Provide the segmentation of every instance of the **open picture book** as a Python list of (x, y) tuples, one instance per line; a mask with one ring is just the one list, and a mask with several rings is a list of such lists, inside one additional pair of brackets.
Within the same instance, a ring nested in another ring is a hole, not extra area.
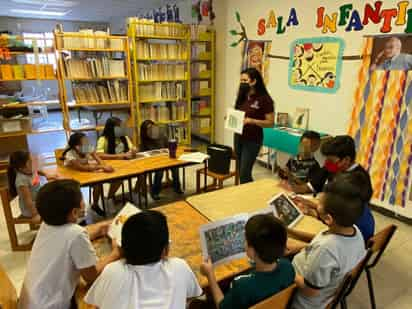
[(126, 203), (126, 204), (113, 220), (111, 225), (109, 229), (108, 236), (113, 239), (115, 239), (119, 246), (121, 246), (121, 232), (124, 224), (127, 220), (130, 217), (142, 211), (134, 205), (130, 203)]
[(210, 257), (213, 265), (224, 263), (236, 259), (242, 258), (246, 256), (245, 247), (245, 226), (249, 218), (259, 214), (272, 215), (284, 223), (286, 227), (291, 227), (297, 223), (303, 216), (299, 208), (290, 200), (286, 194), (282, 193), (272, 198), (268, 203), (268, 207), (259, 210), (249, 214), (241, 214), (211, 223), (204, 225), (200, 228), (200, 237), (202, 253), (204, 258)]

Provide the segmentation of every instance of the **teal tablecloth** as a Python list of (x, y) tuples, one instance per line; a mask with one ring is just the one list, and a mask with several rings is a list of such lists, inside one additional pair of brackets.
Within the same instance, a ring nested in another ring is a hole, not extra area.
[[(300, 139), (302, 135), (305, 130), (291, 129), (298, 132), (293, 132), (278, 128), (277, 126), (273, 128), (264, 128), (264, 133), (263, 146), (271, 148), (281, 152), (283, 152), (294, 156), (298, 154), (298, 150)], [(321, 137), (327, 136), (328, 134), (320, 133)]]

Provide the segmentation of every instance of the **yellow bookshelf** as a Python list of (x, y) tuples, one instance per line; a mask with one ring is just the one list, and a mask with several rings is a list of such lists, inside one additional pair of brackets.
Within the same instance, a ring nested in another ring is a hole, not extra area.
[(192, 94), (191, 98), (192, 112), (191, 116), (192, 128), (192, 136), (202, 141), (213, 143), (215, 140), (215, 67), (215, 52), (216, 48), (215, 41), (215, 31), (205, 26), (191, 25), (191, 44), (192, 56), (191, 60), (192, 72), (197, 72), (197, 74), (192, 74), (191, 78)]
[[(58, 70), (60, 99), (64, 108), (64, 127), (68, 132), (75, 131), (85, 131), (92, 130), (99, 131), (103, 128), (99, 125), (76, 128), (71, 128), (70, 109), (91, 108), (95, 110), (110, 111), (110, 107), (129, 111), (131, 121), (127, 122), (133, 124), (133, 140), (136, 144), (136, 132), (134, 124), (136, 123), (136, 111), (133, 104), (132, 79), (129, 44), (127, 36), (115, 36), (100, 32), (65, 32), (60, 28), (56, 28), (54, 33), (58, 58)], [(69, 102), (68, 93), (69, 86), (72, 90), (74, 102)], [(83, 55), (90, 55), (88, 61)]]
[(139, 129), (142, 122), (148, 118), (158, 124), (166, 126), (178, 134), (179, 144), (191, 144), (191, 109), (190, 100), (191, 96), (190, 75), (190, 31), (187, 25), (172, 23), (164, 23), (158, 24), (151, 21), (135, 18), (128, 18), (128, 33), (131, 43), (131, 53), (134, 83), (134, 93), (136, 104), (137, 125)]

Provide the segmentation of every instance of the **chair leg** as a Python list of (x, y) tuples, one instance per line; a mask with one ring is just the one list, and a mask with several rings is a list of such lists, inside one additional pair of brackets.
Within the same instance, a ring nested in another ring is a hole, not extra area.
[(218, 183), (218, 187), (219, 189), (223, 189), (223, 180), (219, 180)]
[(122, 180), (122, 185), (121, 183), (122, 191), (122, 200), (123, 206), (126, 202), (125, 197), (125, 191), (124, 180)]
[(133, 194), (132, 179), (130, 178), (128, 178), (128, 182), (129, 194), (130, 202), (133, 203)]
[(101, 189), (101, 196), (103, 211), (105, 213), (105, 217), (107, 215), (105, 202), (104, 199), (104, 189), (103, 184), (100, 185)]
[(376, 309), (376, 304), (374, 292), (373, 285), (373, 283), (370, 269), (366, 268), (365, 270), (366, 272), (368, 285), (369, 293), (370, 298), (371, 306), (372, 309)]
[(343, 298), (340, 303), (341, 307), (341, 309), (347, 309), (347, 305), (346, 298)]
[(201, 174), (199, 169), (198, 171), (197, 169), (196, 174), (196, 193), (199, 194), (201, 190), (200, 187), (201, 187), (200, 182), (201, 181), (200, 178), (201, 178), (200, 175)]

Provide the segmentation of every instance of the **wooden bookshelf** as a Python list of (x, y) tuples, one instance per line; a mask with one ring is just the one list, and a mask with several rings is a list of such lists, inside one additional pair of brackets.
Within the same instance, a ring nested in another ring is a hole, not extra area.
[[(134, 87), (134, 94), (136, 103), (137, 125), (138, 129), (144, 120), (150, 119), (158, 124), (168, 126), (170, 130), (177, 132), (185, 131), (185, 138), (179, 137), (179, 144), (191, 144), (191, 138), (191, 110), (190, 101), (191, 95), (190, 78), (190, 31), (187, 25), (172, 23), (156, 24), (150, 21), (134, 18), (128, 18), (128, 35), (131, 40)], [(145, 68), (149, 74), (158, 74), (154, 77), (144, 77), (141, 73), (142, 67), (149, 65)], [(165, 72), (159, 73), (150, 65), (162, 65)], [(177, 96), (163, 98), (163, 90), (167, 93), (175, 91)], [(159, 114), (150, 112), (157, 107), (162, 110)], [(174, 66), (174, 75), (169, 72), (170, 66)], [(156, 94), (162, 91), (162, 95), (145, 95), (152, 92)], [(176, 117), (182, 113), (184, 107), (184, 117)], [(182, 64), (184, 73), (182, 76)]]
[[(70, 109), (85, 108), (92, 108), (96, 109), (100, 108), (105, 111), (110, 107), (123, 108), (128, 110), (133, 123), (136, 123), (136, 110), (133, 102), (132, 83), (132, 73), (131, 68), (129, 44), (127, 36), (120, 36), (106, 35), (94, 33), (73, 33), (63, 32), (62, 29), (56, 29), (54, 33), (56, 45), (56, 51), (58, 55), (58, 70), (60, 94), (60, 99), (64, 108), (64, 128), (69, 132), (83, 130), (87, 131), (94, 130), (98, 131), (102, 129), (102, 126), (71, 127)], [(93, 61), (86, 61), (80, 55), (88, 52), (92, 57)], [(72, 89), (74, 104), (68, 97), (68, 87)], [(112, 58), (115, 53), (122, 53), (122, 60)], [(136, 143), (137, 136), (135, 128), (133, 128), (133, 142)], [(71, 54), (70, 60), (65, 58), (68, 52)], [(111, 66), (114, 62), (118, 63), (116, 67)], [(114, 74), (115, 71), (121, 73), (119, 74)], [(74, 65), (72, 61), (78, 61)]]
[[(205, 26), (191, 25), (191, 44), (192, 56), (191, 60), (192, 72), (196, 70), (196, 65), (199, 70), (197, 75), (192, 74), (191, 79), (192, 93), (191, 98), (192, 112), (191, 116), (192, 120), (192, 136), (199, 140), (210, 143), (215, 141), (215, 81), (215, 53), (216, 49), (215, 40), (215, 31)], [(199, 107), (206, 110), (196, 112), (196, 103)], [(202, 126), (204, 121), (209, 122), (208, 126)], [(207, 87), (202, 87), (203, 83), (207, 84)]]

